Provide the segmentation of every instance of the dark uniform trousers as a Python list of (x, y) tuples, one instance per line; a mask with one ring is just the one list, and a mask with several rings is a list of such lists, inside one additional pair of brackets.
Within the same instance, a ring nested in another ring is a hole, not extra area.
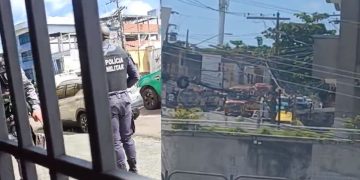
[(114, 145), (117, 163), (118, 168), (124, 167), (126, 161), (126, 157), (129, 159), (135, 159), (136, 157), (135, 143), (132, 137), (133, 133), (134, 135), (135, 127), (134, 122), (132, 118), (131, 101), (127, 91), (119, 92), (109, 93), (109, 100), (111, 111), (111, 119), (114, 142)]

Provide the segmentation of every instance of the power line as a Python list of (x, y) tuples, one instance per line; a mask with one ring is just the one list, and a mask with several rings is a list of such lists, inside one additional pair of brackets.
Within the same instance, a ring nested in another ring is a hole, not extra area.
[(185, 4), (201, 8), (210, 10), (218, 12), (223, 12), (227, 14), (230, 14), (236, 16), (244, 17), (247, 13), (242, 12), (238, 12), (224, 11), (218, 9), (202, 4), (198, 4), (191, 1), (189, 3), (189, 0), (176, 0), (179, 1)]
[(275, 51), (278, 55), (279, 53), (279, 49), (280, 33), (280, 21), (289, 20), (290, 20), (290, 18), (286, 18), (280, 17), (280, 13), (278, 11), (276, 14), (276, 17), (269, 17), (259, 16), (261, 17), (257, 16), (258, 17), (252, 16), (248, 16), (247, 19), (253, 19), (270, 20), (276, 20), (276, 30), (275, 47)]
[[(259, 57), (251, 56), (249, 55), (237, 54), (235, 55), (240, 56), (255, 59), (265, 62), (275, 63), (276, 64), (280, 64), (292, 67), (297, 67), (301, 69), (305, 69), (312, 70), (314, 69), (299, 66), (295, 65), (292, 65), (280, 62), (275, 61), (271, 61), (271, 60)], [(290, 71), (278, 69), (277, 68), (273, 68), (269, 67), (269, 69), (273, 69), (273, 70), (285, 72), (295, 74), (302, 76), (309, 77), (315, 79), (322, 80), (324, 79), (319, 77), (313, 76), (311, 76), (303, 74), (295, 73)], [(360, 87), (349, 83), (337, 82), (339, 84), (348, 85), (346, 86), (355, 87)], [(239, 62), (238, 61), (227, 58), (222, 58), (224, 59), (235, 62)], [(325, 71), (321, 71), (321, 72), (326, 73), (332, 75), (336, 74), (334, 73), (333, 73)], [(174, 46), (173, 48), (175, 48)], [(178, 47), (177, 49), (179, 49)], [(243, 59), (242, 61), (244, 61)]]
[[(358, 80), (360, 77), (358, 78), (356, 77), (343, 74), (340, 74), (335, 72), (331, 72), (323, 70), (317, 69), (308, 68), (295, 65), (291, 65), (276, 61), (270, 61), (272, 63), (276, 63), (280, 64), (281, 63), (288, 66), (298, 67), (299, 68), (323, 73), (327, 74), (334, 75), (341, 77), (347, 78), (355, 80)], [(360, 73), (352, 72), (348, 72), (350, 71), (335, 68), (323, 65), (314, 64), (310, 64), (312, 66), (323, 68), (330, 70), (332, 70), (346, 73), (355, 75), (360, 76)], [(273, 56), (269, 56), (269, 58), (275, 58), (291, 62), (300, 63), (304, 64), (306, 62), (288, 58), (283, 57), (279, 56), (271, 55)], [(229, 52), (225, 50), (217, 49), (218, 51), (222, 51), (226, 53), (230, 53)], [(261, 57), (260, 57), (251, 57), (254, 58), (265, 59)], [(257, 53), (253, 51), (249, 51), (247, 52), (255, 53)], [(237, 54), (233, 53), (233, 55), (239, 55), (241, 54)], [(266, 59), (264, 60), (268, 61), (270, 60), (266, 60)], [(244, 56), (246, 55), (241, 55)], [(308, 64), (310, 63), (306, 63)]]
[[(265, 68), (273, 70), (287, 73), (295, 75), (298, 75), (314, 79), (322, 80), (322, 78), (314, 76), (307, 75), (305, 74), (301, 74), (290, 71), (284, 70), (281, 69), (268, 67), (264, 65), (258, 65), (260, 66), (264, 68)], [(340, 84), (345, 85), (351, 87), (355, 87), (359, 88), (360, 86), (356, 86), (352, 84), (340, 82), (337, 83)], [(234, 62), (239, 63), (239, 61), (245, 61), (243, 60), (236, 60), (225, 58), (223, 58), (223, 59)], [(253, 64), (244, 62), (240, 62), (243, 64), (251, 65), (255, 65)], [(186, 58), (184, 59), (190, 59), (194, 60), (195, 59), (189, 58), (184, 57)], [(280, 79), (276, 79), (279, 80), (280, 82)], [(254, 58), (253, 56), (252, 58)], [(197, 61), (198, 63), (198, 60)]]
[[(301, 87), (303, 87), (316, 90), (322, 91), (330, 93), (332, 93), (344, 96), (349, 97), (356, 99), (360, 99), (360, 97), (359, 96), (355, 96), (344, 93), (331, 91), (329, 90), (319, 88), (305, 85), (297, 83), (296, 83), (289, 81), (278, 79), (277, 79), (278, 81), (295, 85)], [(175, 54), (166, 52), (163, 52), (163, 54), (167, 54), (168, 55), (177, 57), (179, 55)], [(230, 61), (237, 62), (241, 61), (242, 60), (237, 61), (235, 60), (224, 58)], [(271, 76), (259, 75), (256, 76), (267, 77), (273, 78)], [(187, 59), (192, 59), (194, 58), (184, 57), (182, 58)], [(255, 64), (248, 63), (242, 63), (244, 64), (253, 65)], [(240, 72), (242, 72), (241, 70)]]
[(267, 9), (271, 9), (280, 11), (286, 13), (292, 14), (296, 13), (300, 13), (303, 11), (291, 9), (279, 6), (268, 4), (260, 2), (259, 2), (252, 0), (249, 2), (244, 1), (242, 0), (241, 2), (238, 1), (234, 1), (234, 2), (239, 4), (241, 3), (253, 6), (262, 8)]

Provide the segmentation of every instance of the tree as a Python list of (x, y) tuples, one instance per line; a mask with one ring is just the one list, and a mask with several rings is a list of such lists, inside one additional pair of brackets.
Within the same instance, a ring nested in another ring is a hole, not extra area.
[[(321, 81), (307, 76), (313, 75), (311, 71), (313, 58), (313, 50), (312, 46), (314, 43), (313, 35), (333, 35), (337, 32), (333, 30), (327, 30), (326, 26), (321, 22), (329, 18), (329, 14), (319, 13), (308, 14), (306, 13), (299, 13), (294, 15), (301, 21), (300, 23), (294, 22), (281, 23), (279, 27), (280, 34), (278, 46), (279, 52), (279, 56), (272, 55), (271, 59), (277, 62), (270, 63), (270, 66), (275, 69), (279, 69), (279, 71), (273, 70), (273, 72), (279, 79), (305, 85), (312, 85)], [(270, 39), (275, 40), (277, 36), (277, 30), (274, 28), (269, 28), (263, 32), (264, 37)], [(287, 88), (293, 89), (302, 90), (299, 86), (287, 84)], [(308, 68), (307, 69), (299, 68), (300, 67)], [(288, 71), (290, 72), (283, 72)]]
[(245, 45), (242, 40), (232, 40), (229, 42), (237, 47), (234, 48), (238, 48), (237, 49)]

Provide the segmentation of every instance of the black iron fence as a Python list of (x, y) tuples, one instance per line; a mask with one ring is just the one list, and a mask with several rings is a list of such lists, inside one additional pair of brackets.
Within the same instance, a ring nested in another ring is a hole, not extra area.
[[(87, 115), (89, 126), (89, 133), (92, 159), (92, 163), (81, 159), (67, 156), (65, 152), (61, 121), (59, 115), (58, 100), (55, 91), (55, 85), (48, 34), (44, 0), (25, 0), (27, 17), (39, 93), (44, 120), (44, 128), (47, 144), (47, 150), (36, 148), (32, 143), (28, 118), (21, 75), (11, 7), (10, 0), (0, 0), (0, 29), (5, 61), (7, 65), (7, 72), (10, 82), (10, 89), (15, 112), (16, 128), (18, 136), (18, 143), (9, 140), (5, 122), (4, 106), (0, 106), (0, 180), (14, 179), (14, 173), (11, 159), (11, 155), (15, 156), (20, 159), (23, 178), (31, 180), (37, 179), (35, 163), (44, 166), (50, 170), (51, 179), (58, 180), (68, 179), (68, 175), (78, 179), (147, 179), (127, 172), (120, 171), (115, 168), (115, 159), (113, 148), (110, 121), (105, 120), (109, 118), (108, 99), (106, 89), (104, 89), (106, 76), (103, 58), (102, 45), (100, 34), (97, 0), (72, 0), (73, 5), (80, 56), (82, 75), (84, 86), (85, 105), (87, 110)], [(1, 105), (4, 99), (0, 98)]]

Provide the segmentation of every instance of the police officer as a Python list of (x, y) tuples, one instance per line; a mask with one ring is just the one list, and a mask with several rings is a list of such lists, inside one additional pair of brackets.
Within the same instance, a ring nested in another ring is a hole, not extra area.
[(135, 64), (131, 58), (120, 46), (110, 43), (109, 40), (110, 31), (107, 26), (103, 24), (101, 28), (103, 40), (103, 50), (108, 82), (109, 94), (109, 102), (111, 110), (111, 119), (114, 142), (114, 146), (116, 155), (117, 167), (120, 169), (126, 170), (126, 157), (129, 167), (129, 171), (132, 172), (137, 173), (136, 162), (136, 156), (135, 143), (131, 136), (132, 136), (135, 130), (134, 122), (132, 118), (131, 104), (131, 100), (126, 89), (134, 86), (139, 79), (139, 74), (135, 65)]
[[(26, 101), (28, 104), (30, 109), (29, 109), (33, 118), (36, 122), (42, 122), (43, 121), (42, 114), (40, 107), (40, 102), (37, 94), (33, 85), (30, 80), (26, 77), (25, 72), (21, 69), (23, 85), (25, 93)], [(3, 97), (9, 97), (9, 83), (6, 72), (4, 59), (0, 56), (0, 81), (1, 91), (3, 95)], [(31, 133), (33, 140), (34, 144), (36, 144), (36, 136), (32, 128), (31, 129)], [(14, 135), (14, 128), (12, 127), (8, 127), (11, 134)], [(17, 160), (18, 162), (19, 172), (20, 176), (22, 176), (21, 172), (21, 168), (19, 160)], [(10, 126), (14, 126), (14, 122), (8, 122)], [(10, 111), (12, 111), (11, 108)]]
[[(31, 82), (26, 76), (24, 71), (21, 68), (22, 78), (26, 100), (30, 107), (31, 114), (33, 118), (36, 122), (42, 122), (43, 120), (41, 111), (40, 106), (40, 102), (37, 94), (33, 84)], [(0, 61), (0, 79), (1, 89), (3, 94), (8, 94), (9, 92), (9, 87), (7, 75), (5, 69), (5, 63), (3, 58), (1, 56)]]

